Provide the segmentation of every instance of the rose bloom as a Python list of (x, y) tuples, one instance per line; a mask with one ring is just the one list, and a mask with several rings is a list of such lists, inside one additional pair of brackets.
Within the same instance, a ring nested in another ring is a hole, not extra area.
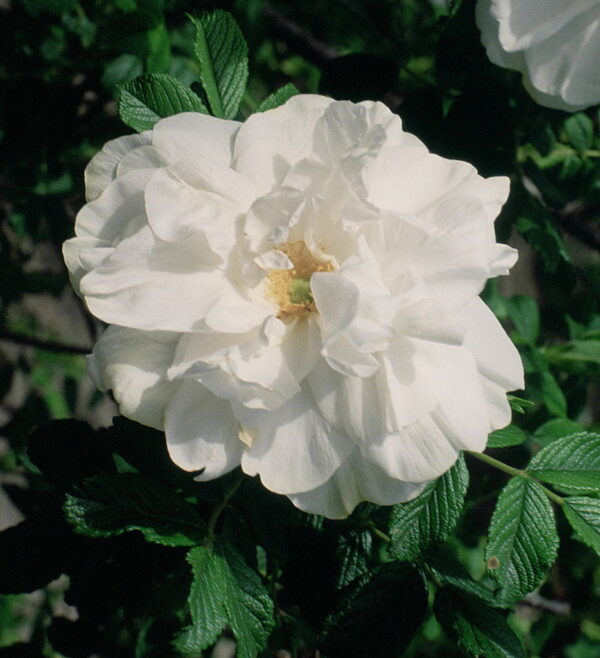
[(65, 242), (64, 253), (73, 284), (94, 315), (109, 324), (89, 360), (90, 373), (100, 388), (112, 390), (124, 416), (165, 431), (170, 458), (201, 481), (217, 478), (240, 465), (246, 474), (259, 475), (266, 488), (288, 496), (298, 508), (333, 518), (346, 517), (361, 500), (390, 504), (410, 499), (454, 463), (460, 450), (483, 451), (488, 433), (511, 421), (506, 392), (524, 385), (520, 357), (493, 314), (478, 297), (488, 277), (506, 273), (516, 260), (515, 250), (495, 242), (493, 222), (508, 194), (507, 178), (481, 178), (470, 164), (433, 156), (417, 138), (403, 131), (400, 119), (380, 103), (337, 102), (317, 95), (298, 95), (277, 109), (253, 115), (243, 123), (187, 112), (158, 121), (152, 131), (111, 140), (86, 168), (87, 203), (76, 218), (76, 238)]
[(525, 88), (539, 104), (552, 108), (573, 111), (600, 103), (600, 0), (478, 0), (476, 11), (477, 22), (482, 34), (482, 40), (491, 61), (500, 66), (522, 72)]

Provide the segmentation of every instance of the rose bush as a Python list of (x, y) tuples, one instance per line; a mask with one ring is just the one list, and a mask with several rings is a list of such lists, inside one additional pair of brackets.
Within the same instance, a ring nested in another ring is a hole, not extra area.
[(484, 45), (491, 61), (500, 66), (518, 71), (523, 74), (523, 83), (533, 98), (542, 105), (552, 108), (573, 111), (600, 103), (600, 70), (598, 66), (600, 55), (600, 1), (594, 0), (478, 0), (476, 14)]
[(493, 223), (508, 193), (507, 178), (482, 179), (469, 164), (432, 155), (414, 135), (403, 132), (400, 119), (380, 103), (335, 102), (324, 97), (301, 94), (277, 109), (253, 115), (242, 123), (189, 112), (160, 120), (151, 131), (110, 141), (86, 169), (87, 202), (76, 219), (76, 237), (66, 242), (63, 251), (74, 285), (94, 315), (109, 324), (89, 360), (90, 374), (101, 388), (112, 390), (124, 416), (164, 430), (172, 461), (206, 481), (240, 466), (249, 475), (259, 475), (266, 488), (287, 495), (299, 508), (334, 518), (346, 517), (362, 499), (385, 505), (410, 499), (453, 464), (460, 450), (483, 451), (489, 431), (505, 426), (511, 418), (506, 392), (523, 386), (519, 355), (492, 313), (478, 297), (488, 277), (506, 273), (516, 260), (516, 251), (495, 241)]

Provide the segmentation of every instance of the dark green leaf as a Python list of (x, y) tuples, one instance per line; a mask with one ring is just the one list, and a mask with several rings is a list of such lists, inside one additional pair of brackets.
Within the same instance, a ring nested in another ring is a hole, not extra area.
[(537, 304), (532, 298), (521, 295), (517, 295), (509, 299), (505, 300), (507, 310), (516, 330), (524, 341), (529, 344), (534, 345), (538, 339), (540, 324), (540, 319)]
[(162, 118), (183, 112), (207, 112), (198, 96), (176, 79), (166, 74), (149, 74), (121, 86), (118, 105), (120, 118), (128, 126), (139, 132), (151, 129), (157, 121)]
[(339, 572), (337, 582), (337, 587), (342, 588), (348, 585), (359, 577), (364, 575), (368, 572), (372, 557), (372, 536), (370, 531), (366, 530), (352, 530), (347, 533), (340, 534), (338, 538), (338, 543), (337, 554), (339, 565)]
[(544, 403), (551, 413), (558, 416), (565, 417), (567, 413), (567, 401), (556, 379), (549, 369), (539, 373), (541, 395)]
[(560, 487), (568, 492), (585, 493), (591, 493), (600, 492), (600, 434), (580, 432), (556, 440), (538, 452), (533, 458), (526, 470), (533, 476), (538, 479)]
[(94, 537), (104, 537), (117, 535), (134, 530), (140, 531), (148, 541), (170, 546), (191, 546), (202, 540), (205, 533), (204, 522), (194, 507), (181, 496), (161, 483), (141, 474), (131, 473), (96, 475), (86, 480), (67, 496), (64, 507), (67, 518), (79, 533)]
[(519, 658), (525, 655), (522, 647), (517, 637), (508, 625), (503, 614), (497, 610), (487, 606), (477, 597), (450, 586), (442, 588), (437, 592), (434, 607), (436, 617), (448, 635), (473, 656), (483, 656), (487, 658)]
[(555, 418), (545, 423), (536, 429), (533, 435), (537, 442), (544, 446), (559, 438), (582, 431), (583, 427), (577, 423), (569, 419), (563, 418)]
[(190, 550), (187, 558), (192, 567), (193, 579), (188, 602), (193, 623), (175, 640), (178, 650), (184, 653), (197, 653), (210, 646), (216, 641), (225, 627), (231, 628), (237, 642), (236, 657), (241, 658), (255, 658), (265, 645), (274, 625), (274, 609), (272, 601), (256, 573), (249, 568), (233, 547), (217, 540), (212, 548), (197, 547)]
[(171, 58), (171, 52), (169, 36), (167, 29), (163, 22), (152, 29), (147, 31), (146, 36), (148, 47), (148, 54), (146, 58), (146, 71), (149, 73), (166, 73), (169, 69)]
[(256, 111), (259, 112), (263, 112), (278, 107), (282, 105), (293, 96), (299, 93), (298, 89), (293, 84), (288, 83), (271, 94), (260, 103)]
[(221, 10), (215, 10), (192, 20), (197, 30), (195, 45), (195, 53), (200, 66), (200, 79), (213, 115), (222, 118), (230, 119), (235, 117), (241, 100), (246, 88), (248, 73), (247, 45), (237, 24), (229, 13)]
[(419, 497), (412, 501), (394, 506), (390, 518), (389, 529), (392, 541), (389, 547), (390, 552), (396, 559), (408, 561), (418, 559), (426, 548), (435, 543), (443, 542), (457, 524), (460, 515), (469, 481), (467, 468), (461, 455), (454, 466), (448, 471), (429, 485)]
[(490, 525), (488, 542), (486, 548), (486, 558), (489, 574), (497, 580), (501, 586), (499, 598), (506, 601), (517, 601), (536, 588), (555, 559), (558, 543), (553, 510), (545, 494), (539, 484), (520, 477), (513, 477), (500, 494)]
[(572, 146), (579, 151), (584, 151), (593, 147), (594, 125), (590, 118), (585, 114), (580, 112), (573, 115), (566, 119), (564, 123), (565, 130)]
[(399, 563), (385, 563), (374, 572), (359, 579), (346, 594), (338, 610), (326, 620), (324, 635), (324, 654), (329, 658), (364, 658), (368, 656), (397, 656), (403, 651), (422, 622), (427, 608), (427, 597), (424, 583), (417, 571)]
[(510, 425), (505, 428), (492, 432), (488, 437), (487, 448), (499, 448), (513, 446), (522, 444), (526, 439), (526, 433), (515, 425)]
[(575, 532), (578, 539), (592, 548), (600, 555), (600, 499), (585, 497), (569, 497), (564, 499), (564, 503), (562, 507), (565, 515)]
[(425, 563), (426, 568), (429, 574), (433, 575), (436, 584), (450, 585), (463, 591), (478, 597), (484, 601), (488, 605), (495, 607), (507, 607), (507, 604), (498, 601), (494, 596), (494, 592), (483, 584), (473, 579), (461, 563), (443, 546), (426, 556)]

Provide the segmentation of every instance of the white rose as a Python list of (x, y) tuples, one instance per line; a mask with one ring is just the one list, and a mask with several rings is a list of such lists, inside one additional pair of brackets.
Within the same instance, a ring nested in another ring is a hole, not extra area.
[(522, 72), (525, 88), (539, 104), (552, 108), (573, 111), (600, 103), (600, 0), (478, 0), (476, 11), (477, 22), (482, 34), (482, 40), (491, 61), (500, 66)]
[(510, 411), (505, 392), (523, 386), (519, 355), (491, 312), (478, 297), (487, 279), (507, 272), (517, 258), (515, 250), (495, 242), (493, 222), (508, 194), (507, 178), (482, 179), (469, 164), (433, 156), (417, 138), (402, 131), (401, 120), (380, 103), (339, 102), (306, 94), (240, 123), (189, 112), (159, 121), (151, 132), (110, 141), (85, 171), (89, 201), (76, 218), (77, 237), (66, 242), (64, 252), (74, 285), (94, 315), (110, 324), (90, 358), (90, 372), (100, 387), (112, 390), (124, 416), (165, 431), (171, 457), (183, 470), (200, 471), (197, 480), (211, 480), (240, 465), (248, 475), (258, 474), (267, 489), (287, 495), (299, 508), (334, 518), (346, 517), (361, 500), (389, 504), (410, 499), (453, 464), (460, 450), (483, 451), (488, 433), (509, 423)]

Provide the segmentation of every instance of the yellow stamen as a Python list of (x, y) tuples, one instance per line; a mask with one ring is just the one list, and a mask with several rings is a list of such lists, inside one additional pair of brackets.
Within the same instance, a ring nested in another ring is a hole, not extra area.
[(277, 318), (285, 322), (291, 322), (293, 319), (303, 317), (317, 310), (310, 288), (310, 277), (316, 272), (330, 272), (335, 268), (331, 262), (322, 262), (315, 259), (303, 241), (296, 241), (274, 247), (285, 254), (293, 264), (293, 268), (288, 270), (278, 269), (271, 270), (267, 276), (268, 296), (280, 308)]

